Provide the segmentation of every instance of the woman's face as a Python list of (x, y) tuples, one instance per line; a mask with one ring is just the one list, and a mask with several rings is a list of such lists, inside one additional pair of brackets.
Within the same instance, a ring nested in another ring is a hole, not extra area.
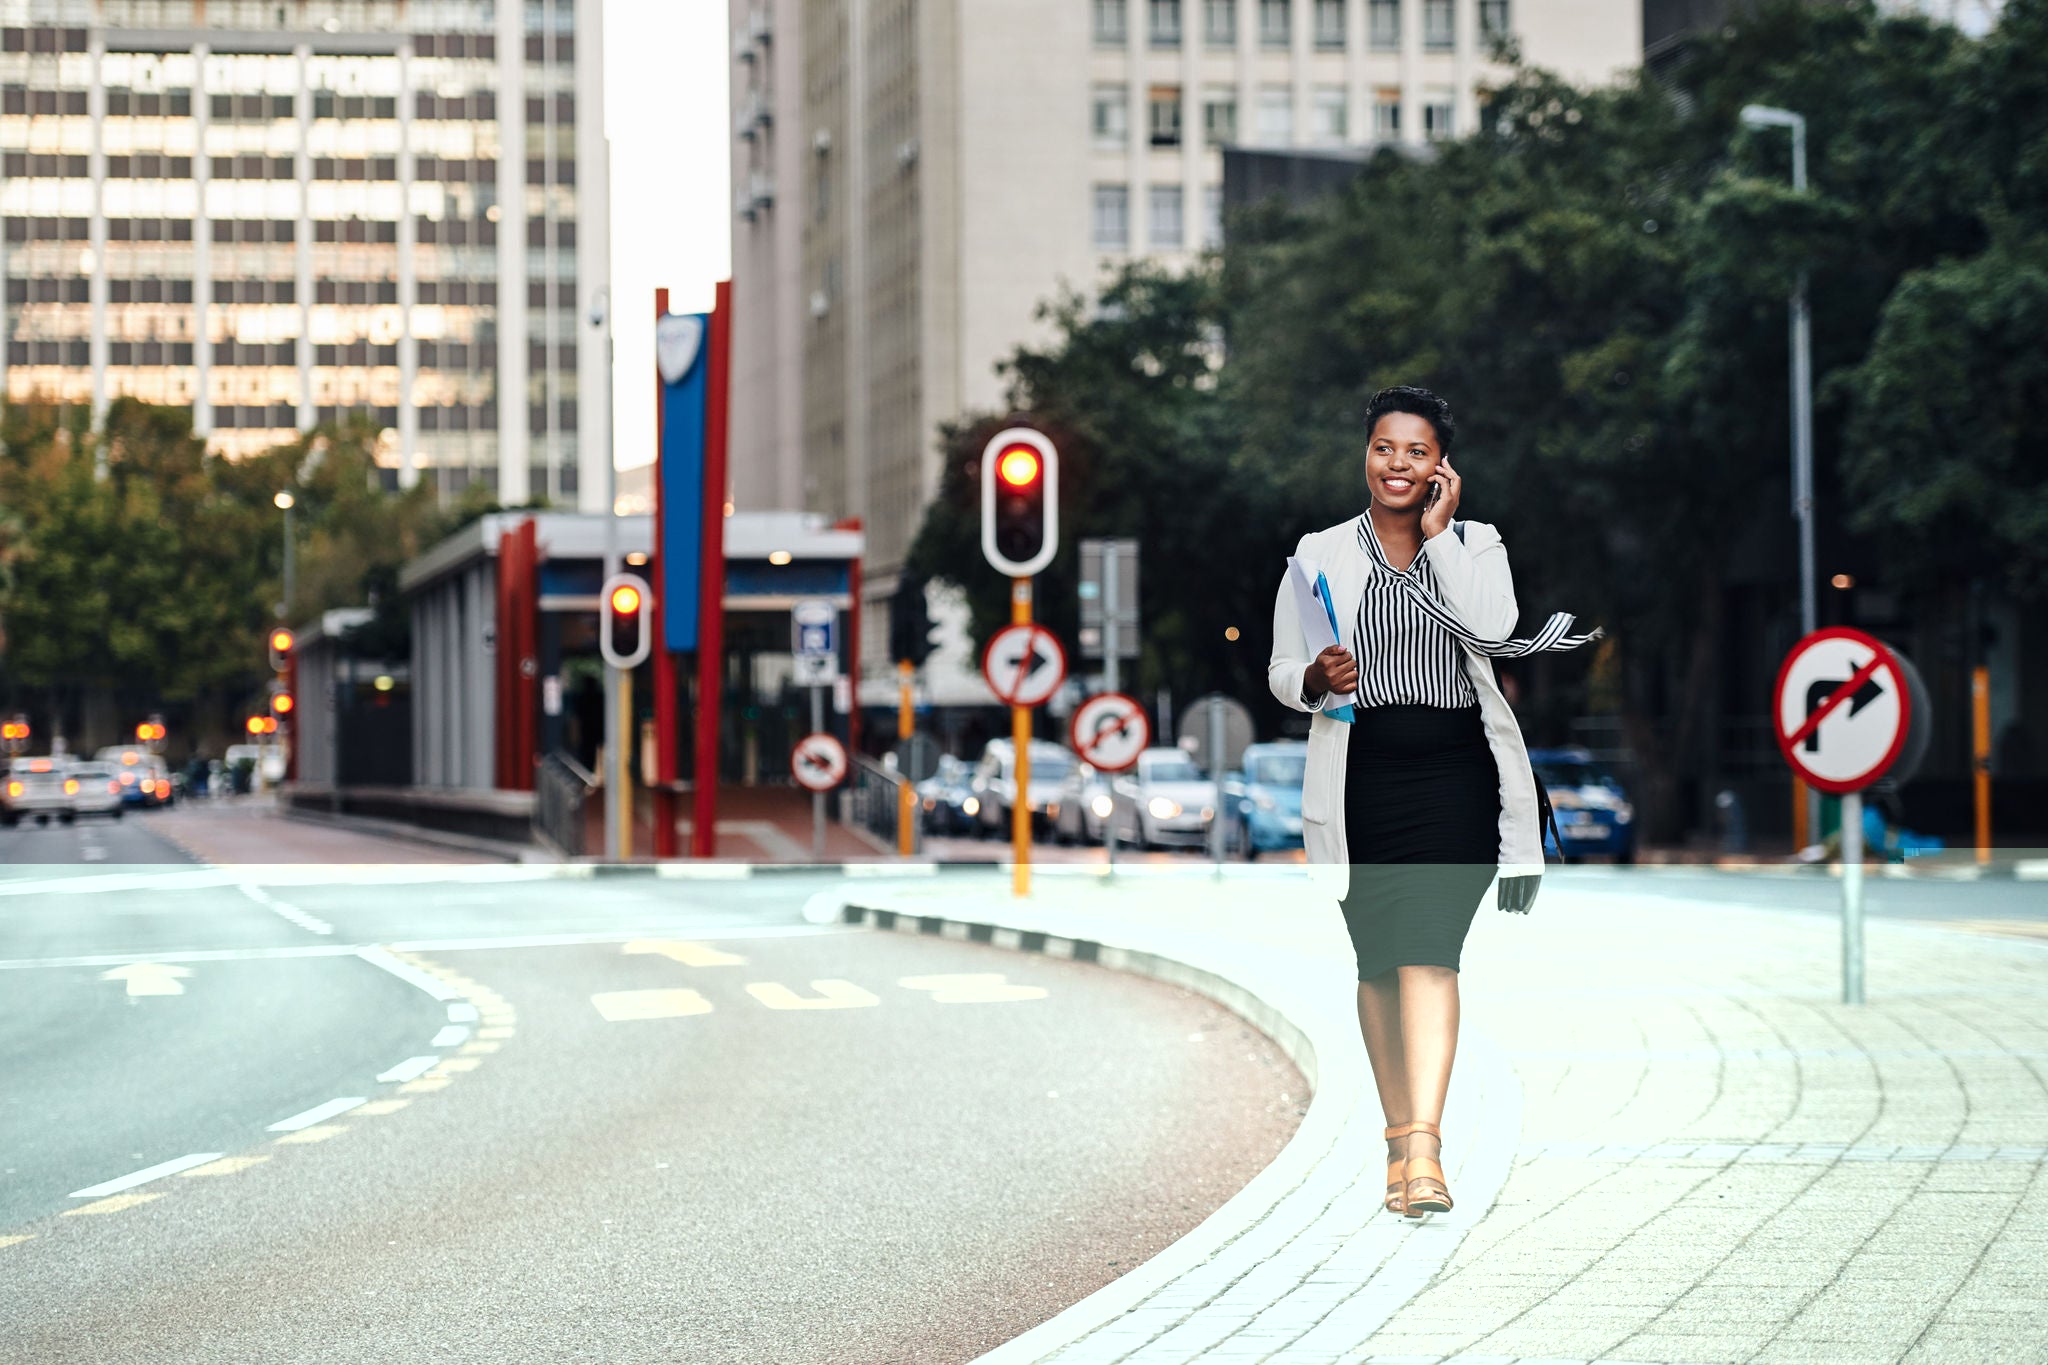
[(1428, 492), (1430, 476), (1442, 460), (1433, 425), (1415, 414), (1394, 412), (1382, 416), (1371, 433), (1367, 459), (1368, 486), (1373, 501), (1390, 510), (1398, 511), (1421, 508)]

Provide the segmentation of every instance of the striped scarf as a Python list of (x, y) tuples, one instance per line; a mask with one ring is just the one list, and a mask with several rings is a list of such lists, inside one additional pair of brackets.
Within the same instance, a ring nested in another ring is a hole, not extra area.
[[(1372, 528), (1369, 513), (1358, 518), (1359, 546), (1370, 556), (1378, 568), (1394, 576), (1422, 611), (1466, 646), (1482, 654), (1495, 657), (1521, 657), (1540, 652), (1571, 650), (1604, 636), (1604, 629), (1597, 627), (1581, 633), (1572, 633), (1577, 618), (1571, 613), (1555, 612), (1533, 636), (1489, 641), (1473, 632), (1441, 601), (1433, 582), (1425, 588), (1412, 563), (1409, 571), (1397, 570), (1390, 564)], [(1462, 526), (1453, 524), (1463, 542)], [(1418, 551), (1417, 564), (1425, 551)]]

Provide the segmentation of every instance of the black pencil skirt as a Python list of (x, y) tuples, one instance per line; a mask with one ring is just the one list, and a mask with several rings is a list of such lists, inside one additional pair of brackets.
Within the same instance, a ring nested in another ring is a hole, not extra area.
[(1359, 980), (1365, 981), (1403, 965), (1434, 965), (1459, 969), (1462, 946), (1479, 903), (1497, 871), (1500, 809), (1498, 773), (1477, 706), (1455, 709), (1416, 705), (1388, 705), (1359, 709), (1349, 738), (1344, 795), (1345, 831), (1351, 865), (1342, 910), (1356, 954)]

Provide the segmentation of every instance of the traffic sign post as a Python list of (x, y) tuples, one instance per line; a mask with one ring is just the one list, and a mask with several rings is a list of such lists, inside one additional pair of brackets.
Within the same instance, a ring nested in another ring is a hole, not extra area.
[[(1107, 692), (1087, 698), (1072, 714), (1069, 733), (1071, 747), (1085, 761), (1101, 772), (1117, 773), (1131, 769), (1150, 742), (1150, 723), (1137, 700), (1121, 693)], [(1110, 812), (1105, 818), (1104, 837), (1108, 865), (1113, 869), (1116, 861), (1116, 838), (1114, 797)]]
[(813, 811), (814, 855), (822, 861), (825, 845), (825, 794), (844, 780), (849, 765), (846, 751), (837, 738), (822, 728), (820, 693), (812, 689), (812, 732), (801, 739), (792, 751), (791, 766), (794, 779), (813, 794)]
[(1215, 792), (1210, 838), (1213, 859), (1219, 872), (1224, 858), (1225, 797), (1224, 776), (1255, 738), (1252, 716), (1243, 704), (1223, 694), (1210, 694), (1196, 700), (1179, 721), (1179, 743), (1199, 765), (1209, 769)]
[(1841, 795), (1842, 972), (1844, 1004), (1864, 1003), (1862, 790), (1887, 775), (1902, 782), (1917, 765), (1927, 740), (1927, 712), (1922, 685), (1910, 663), (1875, 638), (1847, 626), (1813, 631), (1796, 644), (1781, 665), (1773, 696), (1774, 735), (1788, 764), (1812, 789)]

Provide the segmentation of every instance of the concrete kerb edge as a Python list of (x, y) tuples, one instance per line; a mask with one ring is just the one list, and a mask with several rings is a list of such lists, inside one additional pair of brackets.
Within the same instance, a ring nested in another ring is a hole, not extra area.
[[(1309, 1111), (1282, 1152), (1205, 1220), (1142, 1265), (1033, 1328), (978, 1358), (978, 1365), (1015, 1365), (1049, 1359), (1132, 1309), (1179, 1276), (1209, 1261), (1251, 1231), (1306, 1185), (1325, 1161), (1343, 1159), (1338, 1143), (1356, 1126), (1359, 1107), (1372, 1101), (1363, 1062), (1330, 1068), (1321, 1065), (1309, 1030), (1254, 987), (1156, 951), (975, 920), (862, 904), (859, 889), (848, 888), (841, 913), (844, 922), (899, 932), (915, 932), (1089, 962), (1181, 986), (1215, 1001), (1267, 1035), (1295, 1062), (1312, 1089)], [(1467, 1038), (1482, 1055), (1489, 1082), (1479, 1088), (1492, 1120), (1481, 1125), (1490, 1139), (1460, 1176), (1474, 1192), (1468, 1208), (1483, 1215), (1503, 1185), (1520, 1138), (1520, 1084), (1503, 1050), (1486, 1038)], [(1461, 1240), (1471, 1224), (1461, 1218), (1454, 1237), (1443, 1240), (1412, 1287), (1384, 1305), (1387, 1316), (1421, 1289)]]

